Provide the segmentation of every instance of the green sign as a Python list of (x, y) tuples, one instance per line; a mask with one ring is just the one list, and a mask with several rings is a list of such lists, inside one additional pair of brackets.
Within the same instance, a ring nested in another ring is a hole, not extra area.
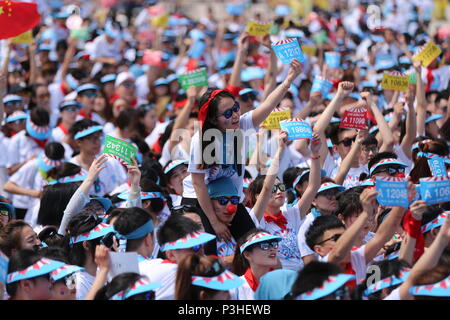
[(125, 141), (115, 138), (111, 136), (107, 135), (106, 138), (103, 153), (110, 155), (114, 158), (122, 162), (124, 162), (130, 165), (134, 165), (132, 159), (136, 157), (137, 148), (131, 144)]
[(72, 38), (77, 39), (84, 40), (88, 40), (89, 38), (89, 31), (87, 28), (83, 28), (81, 29), (75, 29), (71, 30), (70, 35)]
[(413, 72), (411, 74), (410, 72), (409, 83), (411, 84), (415, 84), (417, 83), (417, 79), (416, 74), (417, 73)]
[(208, 75), (205, 68), (201, 68), (203, 69), (197, 69), (193, 71), (184, 74), (179, 77), (182, 88), (185, 90), (192, 86), (199, 87), (208, 86)]
[(314, 34), (312, 37), (314, 42), (318, 44), (322, 43), (326, 43), (328, 40), (327, 34), (326, 31), (323, 30), (318, 33)]

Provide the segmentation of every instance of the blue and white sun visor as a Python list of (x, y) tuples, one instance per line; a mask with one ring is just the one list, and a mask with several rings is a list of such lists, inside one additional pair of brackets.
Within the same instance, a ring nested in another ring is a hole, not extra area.
[(320, 187), (317, 192), (318, 195), (319, 193), (330, 189), (337, 188), (339, 189), (339, 192), (341, 192), (345, 190), (345, 187), (341, 185), (336, 184), (327, 182), (328, 183), (323, 183)]
[(359, 185), (362, 186), (375, 186), (375, 181), (372, 179), (370, 178), (365, 180)]
[(87, 173), (81, 172), (79, 173), (71, 176), (67, 176), (48, 183), (49, 185), (53, 185), (59, 183), (69, 183), (80, 182), (84, 181), (87, 177)]
[(377, 57), (375, 64), (375, 68), (379, 70), (388, 69), (392, 68), (396, 66), (396, 62), (394, 60), (391, 56), (387, 55), (388, 56), (383, 56)]
[(22, 102), (23, 100), (24, 99), (20, 96), (16, 95), (8, 95), (4, 98), (3, 99), (3, 103), (6, 104), (10, 102)]
[(365, 81), (361, 83), (361, 88), (375, 88), (377, 87), (376, 84), (368, 81)]
[(243, 181), (243, 188), (249, 188), (250, 185), (253, 180), (248, 178), (245, 178)]
[(121, 239), (132, 240), (139, 239), (143, 238), (154, 230), (154, 226), (152, 220), (149, 220), (149, 221), (135, 230), (126, 235), (118, 234), (118, 237)]
[(226, 291), (240, 287), (245, 281), (230, 271), (226, 270), (218, 276), (212, 277), (192, 276), (192, 285), (198, 286), (221, 291)]
[(72, 265), (66, 264), (61, 267), (55, 270), (53, 270), (50, 274), (51, 276), (53, 281), (57, 281), (62, 279), (75, 273), (85, 270), (86, 269), (75, 265)]
[(434, 284), (427, 285), (413, 286), (410, 289), (409, 293), (414, 296), (422, 296), (445, 297), (450, 297), (450, 276), (447, 277), (447, 278)]
[(162, 245), (160, 249), (163, 252), (169, 250), (187, 249), (204, 244), (216, 238), (216, 236), (205, 232), (193, 232), (175, 241), (169, 242)]
[[(141, 192), (141, 200), (154, 199), (161, 199), (166, 200), (166, 198), (162, 193), (158, 192)], [(129, 199), (129, 195), (128, 192), (124, 192), (120, 194), (119, 193), (118, 198), (123, 200), (127, 200)]]
[(38, 168), (43, 171), (46, 172), (60, 165), (65, 161), (63, 160), (53, 160), (48, 158), (45, 154), (41, 154), (38, 158)]
[(241, 253), (245, 251), (248, 247), (253, 245), (257, 243), (263, 242), (271, 240), (281, 241), (282, 239), (281, 237), (273, 235), (269, 233), (264, 232), (260, 232), (252, 237), (241, 245), (240, 248)]
[(90, 201), (96, 201), (100, 202), (100, 203), (104, 209), (105, 212), (109, 210), (112, 206), (112, 201), (110, 199), (106, 198), (97, 197), (95, 198), (91, 198)]
[(82, 105), (78, 102), (74, 100), (70, 100), (72, 101), (66, 101), (62, 103), (59, 105), (59, 109), (60, 111), (67, 107), (74, 106), (78, 108), (79, 110), (82, 109)]
[(411, 60), (407, 57), (405, 56), (403, 56), (399, 58), (399, 62), (400, 64), (404, 64), (411, 65), (412, 64)]
[(341, 119), (336, 117), (332, 117), (330, 121), (330, 123), (340, 123), (341, 121)]
[(223, 69), (218, 72), (219, 74), (220, 75), (224, 75), (233, 73), (232, 72), (232, 68), (226, 68), (228, 69)]
[(99, 238), (104, 236), (111, 232), (116, 233), (112, 225), (104, 223), (101, 223), (95, 227), (90, 231), (74, 237), (70, 237), (70, 241), (69, 244), (72, 245), (80, 242), (87, 241)]
[(117, 76), (116, 74), (108, 74), (106, 75), (102, 77), (101, 76), (100, 82), (103, 84), (110, 82), (114, 82), (116, 80)]
[[(305, 38), (305, 35), (303, 31), (298, 29), (289, 29), (291, 30), (286, 30), (285, 35), (288, 38)], [(305, 44), (305, 42), (302, 43)]]
[(168, 81), (164, 78), (160, 78), (156, 80), (155, 80), (153, 84), (154, 84), (154, 86), (168, 85)]
[(29, 135), (34, 138), (38, 140), (46, 140), (50, 138), (52, 132), (52, 128), (49, 126), (38, 126), (32, 122), (30, 118), (28, 116), (26, 123), (26, 130)]
[(123, 290), (119, 292), (110, 298), (110, 300), (125, 300), (135, 295), (152, 291), (161, 287), (163, 287), (161, 285), (156, 283), (152, 283), (146, 278), (141, 278), (132, 285), (129, 289)]
[(166, 174), (170, 172), (172, 170), (178, 166), (183, 164), (187, 165), (189, 163), (188, 160), (173, 160), (175, 161), (171, 161), (164, 170), (164, 174)]
[(244, 94), (250, 93), (254, 93), (252, 94), (258, 95), (258, 91), (250, 88), (246, 88), (239, 91), (239, 96), (246, 95)]
[(20, 120), (25, 120), (29, 117), (28, 116), (25, 112), (21, 111), (15, 111), (9, 116), (5, 119), (5, 123), (9, 123), (14, 122)]
[(405, 168), (408, 166), (394, 158), (387, 158), (389, 159), (384, 159), (377, 163), (375, 166), (371, 167), (370, 172), (370, 177), (376, 169), (381, 166), (388, 165), (394, 165), (401, 166)]
[(192, 29), (189, 33), (189, 37), (195, 40), (203, 40), (207, 37), (206, 36), (204, 32), (197, 29)]
[(55, 270), (65, 265), (65, 263), (59, 261), (43, 258), (38, 261), (32, 265), (23, 270), (18, 271), (11, 273), (7, 275), (7, 284), (8, 284), (22, 280), (34, 278), (50, 273)]
[(99, 125), (97, 126), (92, 126), (85, 129), (77, 133), (74, 137), (75, 140), (77, 140), (92, 134), (99, 131), (103, 131), (103, 127)]
[(173, 74), (168, 75), (166, 78), (167, 83), (169, 83), (173, 81), (178, 80), (178, 76), (176, 74), (172, 73)]
[(400, 272), (398, 278), (394, 275), (381, 280), (369, 286), (364, 292), (366, 296), (373, 294), (383, 289), (389, 288), (398, 285), (402, 283), (406, 280), (410, 273), (410, 269), (405, 268)]
[(331, 294), (351, 280), (355, 279), (355, 275), (345, 274), (339, 274), (334, 276), (330, 276), (320, 287), (307, 292), (300, 295), (295, 299), (299, 300), (317, 300), (322, 298)]
[(442, 213), (437, 217), (428, 223), (422, 226), (421, 229), (421, 230), (423, 234), (432, 230), (433, 229), (438, 228), (442, 226), (446, 218), (450, 213), (450, 211), (446, 211)]
[(377, 126), (373, 126), (369, 129), (368, 133), (370, 134), (374, 134), (373, 133), (379, 130), (379, 127)]
[[(291, 187), (295, 190), (296, 185), (301, 181), (303, 177), (310, 173), (310, 170), (304, 170), (294, 181), (293, 183), (293, 187)], [(321, 177), (325, 177), (326, 175), (326, 171), (322, 169), (321, 170)]]
[(85, 83), (87, 84), (80, 85), (76, 90), (77, 93), (79, 94), (79, 93), (84, 91), (91, 90), (95, 91), (99, 90), (98, 86), (95, 85), (90, 83)]
[(425, 122), (426, 124), (443, 118), (444, 116), (440, 114), (434, 114), (432, 115), (425, 120)]

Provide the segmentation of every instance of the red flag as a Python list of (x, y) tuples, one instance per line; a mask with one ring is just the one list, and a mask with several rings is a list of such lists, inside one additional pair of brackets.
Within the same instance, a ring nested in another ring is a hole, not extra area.
[(23, 33), (31, 29), (40, 23), (40, 16), (37, 10), (37, 4), (35, 3), (16, 2), (14, 1), (4, 0), (6, 1), (0, 1), (0, 39), (6, 39), (14, 37)]

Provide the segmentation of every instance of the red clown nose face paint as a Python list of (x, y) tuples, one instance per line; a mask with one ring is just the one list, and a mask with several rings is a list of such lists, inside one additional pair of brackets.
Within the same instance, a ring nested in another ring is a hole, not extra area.
[(233, 204), (228, 204), (226, 210), (227, 208), (227, 213), (231, 215), (236, 213), (237, 209), (237, 206)]
[(396, 176), (394, 177), (401, 178), (405, 178), (405, 174), (403, 173), (398, 173), (394, 175)]

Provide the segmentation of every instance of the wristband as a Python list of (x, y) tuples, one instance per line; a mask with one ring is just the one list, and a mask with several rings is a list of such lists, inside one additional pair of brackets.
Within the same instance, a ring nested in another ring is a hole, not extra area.
[(320, 159), (320, 155), (316, 156), (312, 156), (311, 159), (314, 160)]

